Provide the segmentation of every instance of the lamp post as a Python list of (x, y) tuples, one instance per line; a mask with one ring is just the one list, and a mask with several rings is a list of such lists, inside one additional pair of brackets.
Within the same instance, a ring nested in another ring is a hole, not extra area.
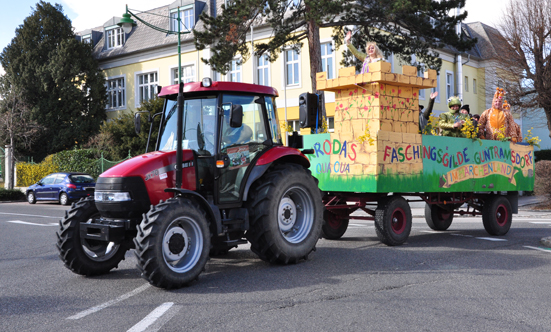
[[(133, 27), (137, 25), (132, 19), (132, 17), (152, 29), (169, 34), (177, 35), (178, 39), (178, 81), (179, 83), (177, 101), (177, 140), (176, 163), (175, 167), (176, 175), (176, 188), (181, 188), (182, 184), (182, 160), (183, 156), (182, 149), (182, 134), (183, 130), (182, 126), (183, 118), (183, 107), (184, 101), (183, 92), (184, 84), (182, 80), (181, 55), (181, 40), (180, 36), (191, 32), (187, 29), (187, 31), (181, 31), (181, 25), (182, 21), (180, 15), (180, 6), (177, 10), (177, 31), (164, 29), (151, 24), (143, 20), (129, 10), (128, 5), (126, 5), (126, 13), (122, 15), (123, 17), (117, 25), (121, 27), (126, 34), (130, 33)], [(158, 14), (149, 13), (156, 16)]]

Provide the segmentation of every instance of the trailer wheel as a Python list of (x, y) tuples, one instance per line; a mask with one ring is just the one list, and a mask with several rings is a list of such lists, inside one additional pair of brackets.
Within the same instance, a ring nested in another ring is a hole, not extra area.
[(276, 166), (254, 183), (249, 195), (252, 199), (247, 203), (250, 217), (250, 228), (246, 236), (251, 245), (251, 250), (263, 260), (270, 262), (286, 264), (295, 263), (301, 259), (306, 259), (310, 252), (315, 250), (315, 246), (321, 234), (321, 229), (323, 222), (323, 206), (320, 192), (316, 182), (308, 170), (299, 165), (293, 164), (285, 164)]
[(134, 241), (136, 246), (135, 253), (138, 260), (137, 268), (141, 271), (143, 278), (149, 281), (149, 283), (157, 287), (169, 289), (182, 287), (197, 279), (200, 273), (204, 270), (209, 257), (209, 252), (211, 244), (209, 226), (204, 212), (194, 205), (190, 200), (182, 198), (172, 198), (151, 208), (137, 227), (138, 233)]
[(57, 247), (60, 259), (65, 263), (65, 266), (75, 273), (88, 276), (104, 274), (117, 267), (120, 261), (123, 260), (126, 252), (130, 247), (128, 243), (115, 244), (114, 242), (110, 242), (86, 239), (80, 238), (80, 224), (83, 222), (91, 223), (99, 214), (93, 198), (89, 197), (75, 203), (60, 222), (60, 230), (56, 232), (57, 238)]
[(512, 209), (509, 200), (502, 196), (494, 196), (484, 202), (484, 205), (482, 217), (484, 228), (489, 234), (497, 236), (504, 235), (509, 231), (512, 223)]
[(324, 223), (322, 227), (322, 237), (326, 239), (332, 240), (336, 240), (341, 238), (345, 233), (347, 229), (349, 222), (349, 218), (345, 218), (329, 211), (325, 209), (324, 214)]
[(412, 225), (412, 218), (410, 206), (404, 198), (400, 196), (394, 196), (387, 199), (380, 201), (375, 212), (375, 227), (376, 233), (380, 241), (387, 245), (394, 246), (403, 244), (407, 239), (410, 233)]
[(425, 206), (425, 216), (426, 222), (429, 227), (434, 230), (440, 231), (444, 231), (448, 229), (452, 223), (454, 217), (453, 210), (449, 211), (435, 204), (428, 204), (428, 202)]

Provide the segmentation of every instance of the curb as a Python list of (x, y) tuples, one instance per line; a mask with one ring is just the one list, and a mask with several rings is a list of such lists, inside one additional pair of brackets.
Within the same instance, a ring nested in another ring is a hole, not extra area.
[(545, 237), (547, 238), (542, 238), (540, 241), (540, 243), (544, 246), (549, 247), (547, 248), (551, 248), (551, 237)]

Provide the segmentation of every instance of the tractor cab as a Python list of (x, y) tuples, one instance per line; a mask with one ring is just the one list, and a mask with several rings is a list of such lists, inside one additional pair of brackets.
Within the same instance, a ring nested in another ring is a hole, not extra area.
[[(245, 184), (257, 159), (269, 149), (275, 146), (282, 146), (281, 138), (278, 128), (278, 120), (275, 105), (276, 89), (258, 86), (254, 89), (231, 89), (246, 84), (219, 82), (205, 84), (202, 82), (185, 84), (182, 129), (182, 148), (193, 152), (194, 166), (197, 172), (196, 178), (184, 177), (182, 181), (182, 188), (189, 189), (195, 188), (199, 194), (221, 207), (239, 205), (244, 199)], [(175, 94), (170, 87), (161, 89), (159, 96), (166, 98), (156, 150), (164, 152), (171, 152), (177, 150), (177, 114), (178, 102)]]

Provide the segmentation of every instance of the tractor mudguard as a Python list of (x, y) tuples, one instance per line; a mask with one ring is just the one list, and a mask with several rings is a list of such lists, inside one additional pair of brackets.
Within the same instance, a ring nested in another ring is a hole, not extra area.
[(215, 205), (211, 204), (202, 196), (196, 192), (190, 190), (178, 188), (168, 188), (163, 191), (170, 192), (179, 193), (180, 196), (185, 197), (194, 198), (201, 206), (214, 223), (216, 228), (215, 230), (217, 235), (223, 235), (221, 218), (219, 208)]

